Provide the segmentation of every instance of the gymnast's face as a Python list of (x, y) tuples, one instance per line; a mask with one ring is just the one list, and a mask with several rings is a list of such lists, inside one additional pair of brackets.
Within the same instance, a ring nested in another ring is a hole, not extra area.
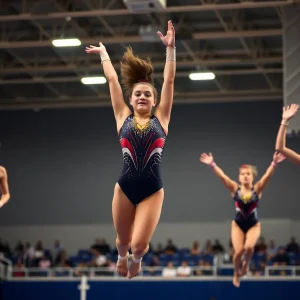
[(240, 168), (239, 179), (240, 182), (243, 186), (243, 184), (246, 185), (252, 184), (252, 183), (254, 179), (252, 171), (250, 168)]
[(151, 85), (149, 84), (137, 84), (134, 88), (130, 99), (130, 103), (134, 110), (135, 111), (139, 113), (150, 113), (152, 109), (155, 105), (156, 104), (156, 100), (154, 96), (154, 91)]

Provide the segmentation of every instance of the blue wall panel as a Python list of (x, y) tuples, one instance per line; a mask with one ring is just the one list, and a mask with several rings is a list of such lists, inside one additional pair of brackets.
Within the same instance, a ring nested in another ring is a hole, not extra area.
[[(140, 300), (168, 300), (199, 299), (208, 300), (212, 299), (217, 300), (273, 300), (300, 299), (299, 293), (300, 281), (243, 281), (239, 289), (235, 288), (230, 281), (217, 281), (213, 280), (209, 281), (189, 281), (185, 280), (179, 281), (142, 281), (127, 280), (123, 281), (89, 281), (90, 288), (87, 292), (87, 300), (98, 300), (102, 299), (117, 300), (121, 299)], [(57, 281), (12, 281), (2, 283), (2, 300), (71, 300), (80, 300), (80, 292), (78, 289), (79, 282), (71, 281), (65, 281), (61, 282)]]

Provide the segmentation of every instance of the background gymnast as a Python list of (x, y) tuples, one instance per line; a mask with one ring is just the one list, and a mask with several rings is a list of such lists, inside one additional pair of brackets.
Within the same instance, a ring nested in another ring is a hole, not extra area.
[[(273, 161), (259, 181), (254, 184), (252, 183), (257, 175), (257, 170), (255, 166), (244, 164), (239, 169), (239, 184), (228, 177), (216, 164), (211, 153), (207, 154), (203, 153), (200, 158), (201, 162), (210, 166), (215, 174), (219, 177), (230, 192), (233, 198), (236, 210), (235, 217), (231, 225), (231, 238), (234, 250), (233, 262), (234, 266), (234, 271), (233, 282), (234, 286), (239, 287), (240, 285), (240, 277), (245, 275), (248, 270), (248, 264), (253, 255), (255, 245), (261, 233), (261, 225), (258, 219), (257, 210), (258, 204), (263, 192), (265, 189), (269, 180), (274, 173), (276, 165), (284, 160), (286, 158), (281, 154), (276, 152), (273, 156)], [(244, 254), (243, 261), (241, 259)], [(242, 267), (240, 270), (241, 264), (242, 262)]]

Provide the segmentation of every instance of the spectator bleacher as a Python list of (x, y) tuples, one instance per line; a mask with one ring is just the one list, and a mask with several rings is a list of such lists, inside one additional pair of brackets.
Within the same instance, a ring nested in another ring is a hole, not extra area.
[[(0, 257), (11, 263), (12, 269), (11, 275), (15, 277), (36, 276), (80, 276), (84, 274), (91, 276), (117, 276), (115, 269), (115, 263), (117, 259), (117, 253), (116, 249), (112, 249), (103, 239), (97, 239), (93, 245), (89, 248), (78, 249), (77, 253), (73, 253), (68, 256), (67, 251), (59, 241), (54, 241), (54, 249), (44, 249), (42, 241), (38, 241), (34, 247), (29, 243), (18, 242), (13, 250), (4, 242), (0, 241)], [(149, 252), (143, 257), (143, 269), (142, 276), (162, 276), (175, 277), (180, 276), (184, 277), (197, 276), (232, 276), (233, 272), (232, 260), (233, 250), (230, 242), (227, 250), (218, 240), (213, 244), (208, 240), (202, 249), (196, 240), (191, 248), (179, 248), (173, 244), (172, 240), (168, 240), (164, 248), (160, 243), (155, 250), (151, 245)], [(290, 242), (285, 245), (276, 247), (275, 242), (271, 240), (268, 246), (265, 242), (264, 238), (260, 238), (255, 248), (255, 252), (251, 261), (248, 276), (300, 276), (300, 255), (299, 246), (294, 237), (292, 237)]]

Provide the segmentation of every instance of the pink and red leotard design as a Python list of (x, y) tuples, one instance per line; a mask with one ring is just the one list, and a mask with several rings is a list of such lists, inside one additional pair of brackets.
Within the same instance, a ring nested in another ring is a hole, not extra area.
[(234, 219), (237, 224), (242, 230), (245, 233), (253, 226), (258, 222), (257, 209), (259, 201), (260, 200), (254, 188), (252, 188), (252, 192), (251, 196), (247, 202), (244, 202), (242, 196), (241, 192), (241, 188), (239, 187), (234, 196), (234, 201), (236, 213), (235, 212), (235, 217)]
[(123, 168), (120, 176), (118, 182), (123, 191), (132, 203), (136, 205), (144, 199), (158, 191), (163, 187), (160, 168), (164, 146), (165, 145), (166, 135), (158, 119), (154, 115), (150, 118), (149, 122), (142, 126), (137, 123), (131, 114), (124, 122), (119, 134), (119, 138), (123, 156)]

